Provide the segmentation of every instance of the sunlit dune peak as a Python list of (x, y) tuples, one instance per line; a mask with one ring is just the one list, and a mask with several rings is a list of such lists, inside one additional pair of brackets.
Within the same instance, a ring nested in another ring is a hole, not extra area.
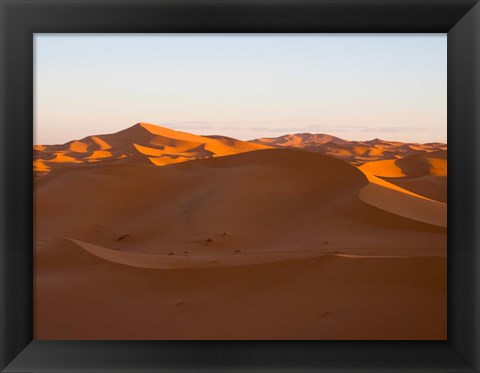
[(374, 144), (385, 143), (386, 141), (379, 138), (374, 138), (374, 139), (366, 141), (365, 142), (369, 144)]
[(139, 122), (133, 126), (121, 132), (124, 134), (132, 134), (130, 135), (140, 134), (141, 131), (148, 133), (150, 135), (167, 137), (173, 139), (187, 141), (204, 142), (205, 138), (201, 136), (187, 132), (177, 131), (173, 129), (166, 127), (161, 126), (154, 124)]
[(142, 122), (140, 122), (136, 124), (135, 123), (134, 127), (140, 127), (155, 135), (164, 135), (169, 133), (186, 134), (186, 133), (181, 131), (177, 131), (173, 129), (155, 124), (148, 123)]
[(170, 128), (156, 124), (149, 123), (145, 122), (139, 122), (135, 124), (134, 127), (141, 127), (145, 129), (153, 131), (164, 130), (171, 130)]
[(119, 134), (133, 136), (143, 133), (147, 133), (153, 135), (160, 135), (164, 136), (176, 133), (179, 134), (183, 134), (183, 132), (177, 131), (170, 128), (155, 124), (148, 123), (144, 122), (138, 122), (138, 123), (119, 131), (113, 134)]

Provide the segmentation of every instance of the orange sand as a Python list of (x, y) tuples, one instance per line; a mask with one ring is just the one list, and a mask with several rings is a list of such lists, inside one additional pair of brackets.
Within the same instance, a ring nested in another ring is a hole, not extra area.
[[(424, 194), (447, 187), (439, 182), (427, 188), (395, 184), (387, 175), (408, 185), (407, 178), (439, 177), (446, 165), (439, 154), (377, 164), (366, 164), (359, 169), (341, 160), (316, 152), (281, 147), (277, 149), (220, 136), (198, 136), (151, 125), (141, 124), (115, 134), (89, 137), (80, 141), (88, 145), (85, 149), (77, 144), (46, 146), (36, 165), (45, 174), (35, 182), (35, 339), (446, 339), (446, 204)], [(76, 159), (79, 163), (58, 166), (48, 153)], [(286, 139), (296, 146), (311, 135)], [(365, 158), (378, 156), (378, 150), (361, 154)], [(86, 161), (95, 154), (112, 156), (95, 158), (95, 164)], [(372, 140), (371, 146), (387, 146), (380, 140)], [(392, 141), (388, 146), (404, 146)], [(340, 141), (330, 137), (324, 142)]]

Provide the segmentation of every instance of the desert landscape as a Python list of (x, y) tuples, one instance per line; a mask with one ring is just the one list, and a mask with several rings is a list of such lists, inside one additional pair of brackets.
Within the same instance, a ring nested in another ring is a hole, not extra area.
[(130, 339), (181, 340), (209, 339), (232, 340), (442, 340), (447, 338), (447, 145), (442, 143), (410, 143), (382, 140), (354, 141), (324, 134), (301, 133), (244, 141), (220, 135), (197, 135), (147, 123), (139, 123), (113, 134), (97, 134), (58, 145), (34, 145), (34, 338), (44, 340)]

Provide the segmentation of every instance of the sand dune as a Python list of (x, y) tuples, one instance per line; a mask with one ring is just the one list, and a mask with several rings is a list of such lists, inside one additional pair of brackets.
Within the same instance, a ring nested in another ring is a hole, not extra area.
[(376, 176), (383, 177), (394, 178), (409, 177), (409, 178), (425, 176), (426, 175), (447, 176), (447, 150), (442, 150), (440, 151), (417, 154), (393, 160), (372, 161), (362, 165), (358, 168)]
[(34, 145), (34, 171), (41, 175), (60, 168), (71, 167), (74, 163), (79, 166), (102, 160), (112, 163), (119, 160), (123, 163), (132, 162), (150, 162), (157, 166), (204, 158), (234, 154), (242, 152), (267, 148), (267, 146), (242, 141), (225, 137), (205, 137), (173, 130), (168, 128), (146, 123), (137, 123), (136, 125), (113, 134), (89, 136), (80, 140), (74, 140), (62, 145)]
[[(446, 203), (447, 199), (447, 150), (442, 150), (436, 152), (422, 153), (394, 160), (385, 160), (369, 162), (364, 164), (359, 167), (365, 174), (373, 176), (372, 180), (376, 180), (378, 184), (388, 185), (391, 190), (392, 184), (415, 194), (440, 202)], [(384, 182), (378, 182), (378, 178), (384, 179)], [(445, 212), (442, 216), (447, 216)]]
[[(344, 140), (323, 135), (286, 136), (280, 146), (250, 143), (223, 136), (199, 136), (152, 125), (139, 124), (114, 134), (91, 136), (62, 145), (34, 146), (36, 171), (45, 174), (35, 182), (35, 330), (35, 339), (446, 339), (446, 204), (431, 196), (446, 188), (446, 151), (428, 152), (420, 145), (413, 156), (366, 163), (358, 169), (353, 164), (359, 160), (390, 156), (385, 149), (406, 147), (402, 143), (378, 141), (350, 144), (348, 150), (337, 146), (335, 157), (304, 149), (291, 149), (307, 143), (332, 149)], [(356, 161), (347, 163), (348, 154), (354, 154)], [(407, 154), (415, 145), (407, 145)]]
[(427, 175), (447, 176), (447, 151), (443, 150), (434, 152), (417, 154), (412, 156), (402, 158), (397, 160), (397, 164), (403, 171), (407, 175), (411, 177), (417, 177)]

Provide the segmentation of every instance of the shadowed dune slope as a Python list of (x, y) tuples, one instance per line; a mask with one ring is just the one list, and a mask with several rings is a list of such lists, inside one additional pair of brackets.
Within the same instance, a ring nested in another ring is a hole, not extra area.
[(395, 162), (402, 170), (405, 175), (412, 177), (417, 177), (427, 175), (447, 176), (447, 151), (444, 150), (434, 152), (418, 154), (400, 159)]
[(441, 202), (447, 203), (447, 176), (426, 175), (415, 178), (383, 178), (387, 181), (400, 187), (430, 199)]
[(220, 255), (253, 251), (312, 250), (334, 250), (338, 248), (380, 248), (390, 244), (392, 235), (396, 235), (396, 246), (404, 248), (421, 248), (444, 249), (444, 229), (410, 220), (368, 205), (359, 199), (359, 193), (367, 184), (367, 179), (358, 169), (342, 161), (315, 153), (286, 149), (269, 149), (164, 166), (118, 164), (84, 167), (46, 176), (38, 181), (35, 198), (36, 237), (43, 240), (68, 237), (108, 248), (133, 252), (176, 255)]

